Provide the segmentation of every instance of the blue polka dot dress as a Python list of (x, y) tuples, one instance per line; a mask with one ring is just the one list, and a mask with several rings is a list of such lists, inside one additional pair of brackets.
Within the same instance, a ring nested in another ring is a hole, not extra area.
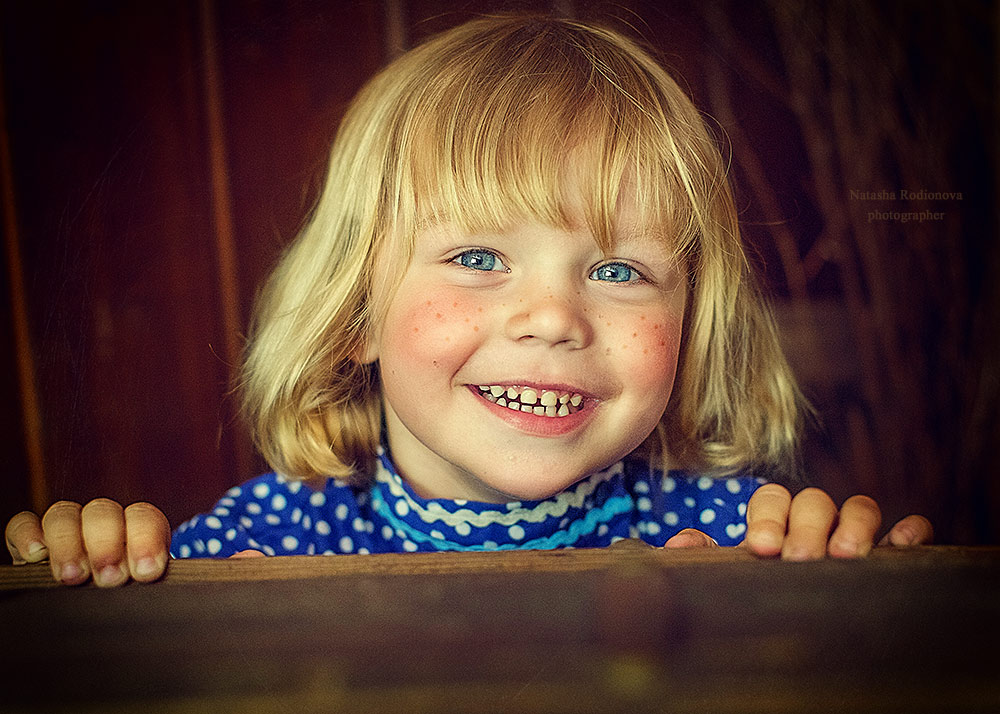
[(354, 487), (336, 479), (329, 479), (321, 491), (271, 472), (229, 490), (209, 513), (199, 515), (182, 524), (172, 536), (172, 557), (225, 557), (250, 548), (270, 555), (339, 554), (464, 550), (551, 549), (574, 547), (605, 547), (622, 538), (639, 538), (657, 547), (684, 528), (697, 528), (723, 545), (736, 545), (744, 538), (747, 501), (763, 480), (745, 476), (717, 479), (675, 471), (664, 474), (630, 458), (589, 477), (549, 499), (498, 504), (469, 501), (421, 498), (397, 475), (387, 454), (380, 450), (374, 482), (370, 487)]

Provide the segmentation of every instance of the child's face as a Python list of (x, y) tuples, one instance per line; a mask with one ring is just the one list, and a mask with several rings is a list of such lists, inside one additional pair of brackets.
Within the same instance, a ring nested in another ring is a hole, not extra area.
[[(421, 496), (498, 502), (546, 498), (622, 458), (645, 440), (662, 416), (671, 392), (676, 368), (686, 294), (685, 280), (663, 243), (632, 225), (632, 212), (626, 204), (619, 209), (619, 242), (606, 258), (581, 218), (570, 231), (527, 221), (500, 233), (466, 235), (447, 223), (431, 226), (418, 234), (413, 255), (367, 355), (379, 361), (389, 447), (399, 472)], [(515, 402), (541, 408), (542, 414), (510, 410), (508, 390), (519, 395)]]

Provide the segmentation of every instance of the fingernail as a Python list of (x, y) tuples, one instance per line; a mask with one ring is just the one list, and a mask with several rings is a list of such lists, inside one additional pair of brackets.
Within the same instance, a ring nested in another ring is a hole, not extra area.
[(39, 541), (35, 541), (28, 546), (27, 553), (27, 559), (33, 561), (40, 559), (41, 556), (47, 549), (45, 545)]
[(786, 548), (782, 553), (782, 559), (784, 560), (800, 562), (812, 559), (811, 554), (807, 548), (801, 547)]
[(76, 563), (72, 562), (68, 562), (59, 567), (59, 572), (58, 579), (65, 583), (72, 583), (77, 581), (82, 577), (84, 570)]
[(857, 557), (860, 553), (859, 543), (853, 541), (839, 538), (836, 542), (832, 543), (830, 548), (831, 554), (841, 557)]
[(158, 563), (153, 557), (145, 557), (134, 563), (133, 572), (138, 578), (151, 578), (158, 574), (160, 568)]
[(122, 583), (127, 579), (128, 574), (120, 563), (116, 565), (110, 565), (106, 566), (94, 575), (95, 583), (100, 587), (110, 587), (118, 585)]

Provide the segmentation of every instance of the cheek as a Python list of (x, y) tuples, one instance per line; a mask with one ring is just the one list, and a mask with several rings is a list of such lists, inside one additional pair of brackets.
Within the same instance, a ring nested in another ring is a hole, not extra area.
[(385, 348), (381, 357), (383, 369), (395, 367), (397, 358), (412, 367), (419, 365), (425, 368), (452, 369), (461, 364), (478, 343), (480, 335), (484, 334), (483, 324), (485, 313), (482, 306), (444, 290), (433, 293), (425, 293), (421, 298), (393, 308), (387, 317), (383, 337)]
[(630, 376), (631, 381), (659, 399), (664, 399), (669, 395), (676, 372), (681, 334), (681, 318), (668, 314), (641, 314), (632, 318), (606, 321), (611, 322), (611, 326), (606, 326), (616, 338), (608, 341), (605, 354), (615, 359)]

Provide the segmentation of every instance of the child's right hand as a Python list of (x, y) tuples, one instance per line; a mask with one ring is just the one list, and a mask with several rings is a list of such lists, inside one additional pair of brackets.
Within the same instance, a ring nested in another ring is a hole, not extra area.
[(130, 578), (142, 582), (154, 581), (165, 572), (171, 535), (168, 520), (161, 511), (149, 503), (136, 503), (124, 508), (115, 501), (102, 498), (91, 501), (84, 506), (71, 501), (60, 501), (51, 506), (41, 519), (34, 513), (26, 511), (16, 515), (8, 522), (5, 532), (6, 543), (15, 565), (49, 559), (54, 578), (61, 583), (72, 585), (84, 583), (93, 575), (94, 582), (103, 588), (124, 584)]

